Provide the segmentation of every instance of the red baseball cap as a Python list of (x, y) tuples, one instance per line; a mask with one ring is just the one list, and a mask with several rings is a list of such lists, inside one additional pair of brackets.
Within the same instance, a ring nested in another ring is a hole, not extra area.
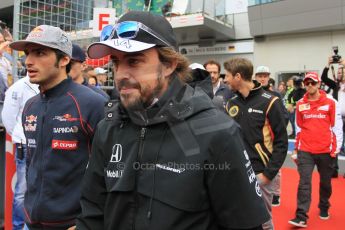
[(304, 82), (308, 79), (310, 79), (314, 81), (315, 82), (320, 82), (320, 80), (317, 72), (309, 72), (305, 75)]

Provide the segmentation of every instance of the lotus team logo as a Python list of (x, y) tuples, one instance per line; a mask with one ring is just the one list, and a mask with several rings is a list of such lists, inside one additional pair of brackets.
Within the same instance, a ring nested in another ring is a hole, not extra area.
[(234, 117), (238, 114), (239, 110), (239, 107), (235, 105), (236, 106), (232, 106), (229, 111), (229, 115), (232, 117)]

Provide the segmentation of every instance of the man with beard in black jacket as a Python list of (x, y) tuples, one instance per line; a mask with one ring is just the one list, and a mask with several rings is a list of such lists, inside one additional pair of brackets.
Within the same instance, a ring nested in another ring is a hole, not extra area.
[(88, 55), (92, 58), (99, 58), (110, 54), (114, 65), (116, 85), (120, 96), (120, 101), (109, 101), (106, 117), (98, 126), (93, 144), (91, 157), (83, 183), (81, 202), (82, 214), (78, 219), (77, 228), (81, 230), (88, 229), (184, 230), (261, 229), (261, 224), (269, 220), (262, 198), (261, 192), (241, 137), (238, 125), (224, 113), (217, 109), (202, 88), (202, 84), (195, 84), (193, 88), (184, 82), (192, 81), (188, 77), (188, 60), (178, 52), (177, 42), (170, 23), (163, 17), (146, 12), (131, 11), (122, 16), (111, 32), (103, 31), (101, 38), (106, 37), (104, 33), (110, 32), (110, 37), (104, 41), (91, 44), (88, 49)]

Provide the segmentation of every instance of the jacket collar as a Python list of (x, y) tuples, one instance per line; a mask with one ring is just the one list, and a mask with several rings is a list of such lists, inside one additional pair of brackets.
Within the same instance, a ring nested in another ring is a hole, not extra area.
[(44, 98), (51, 98), (65, 94), (68, 90), (70, 85), (73, 83), (71, 78), (67, 77), (69, 78), (65, 79), (62, 81), (57, 85), (52, 88), (45, 91), (46, 92), (41, 93), (41, 97)]
[(236, 91), (237, 96), (243, 100), (247, 100), (250, 99), (250, 98), (262, 93), (263, 89), (262, 90), (262, 85), (257, 81), (256, 80), (252, 80), (252, 81), (254, 84), (254, 88), (251, 89), (247, 97), (245, 98), (243, 97), (241, 93), (237, 92)]

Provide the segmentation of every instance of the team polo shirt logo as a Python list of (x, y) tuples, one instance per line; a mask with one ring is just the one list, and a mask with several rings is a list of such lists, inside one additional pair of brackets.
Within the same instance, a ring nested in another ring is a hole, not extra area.
[(329, 105), (323, 105), (325, 106), (321, 106), (317, 109), (320, 111), (329, 111)]
[(264, 111), (251, 108), (248, 108), (248, 112), (251, 113), (256, 113), (263, 114), (263, 112)]
[(54, 139), (56, 140), (52, 140), (52, 149), (61, 150), (76, 150), (78, 147), (78, 141), (76, 140), (68, 141), (70, 140), (58, 140)]
[(33, 115), (30, 115), (25, 117), (25, 122), (24, 127), (25, 131), (33, 132), (36, 131), (37, 125), (37, 116)]
[(122, 158), (122, 145), (120, 144), (115, 144), (112, 148), (112, 154), (110, 158), (109, 163), (111, 163), (105, 171), (107, 177), (112, 179), (121, 178), (123, 174), (124, 170), (124, 164), (125, 163), (121, 162)]
[(300, 104), (298, 110), (299, 108), (299, 112), (300, 111), (310, 110), (310, 104), (308, 103), (304, 103), (306, 104)]
[(77, 121), (78, 119), (79, 118), (75, 118), (70, 114), (65, 114), (61, 116), (56, 116), (52, 119), (54, 120), (63, 121), (73, 122), (71, 121)]
[(70, 133), (76, 133), (78, 132), (78, 128), (77, 126), (73, 126), (71, 127), (54, 127), (53, 129), (53, 133), (59, 133), (57, 134), (63, 133), (61, 134)]
[(115, 144), (112, 149), (112, 156), (111, 154), (110, 162), (115, 163), (120, 162), (122, 158), (122, 146), (119, 144)]

